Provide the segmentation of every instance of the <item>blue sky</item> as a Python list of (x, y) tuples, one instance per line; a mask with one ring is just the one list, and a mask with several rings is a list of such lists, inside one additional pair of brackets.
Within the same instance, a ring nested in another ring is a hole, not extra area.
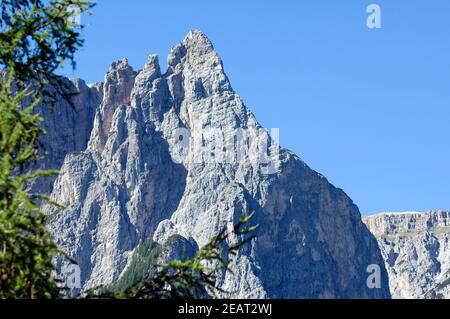
[[(398, 211), (438, 209), (450, 209), (450, 0), (418, 1), (411, 0), (381, 1), (337, 0), (283, 1), (199, 1), (98, 0), (92, 16), (83, 16), (85, 45), (77, 55), (76, 71), (66, 70), (65, 75), (80, 77), (89, 82), (101, 81), (111, 61), (127, 57), (134, 68), (141, 68), (149, 53), (158, 53), (164, 70), (170, 48), (183, 39), (189, 29), (198, 28), (208, 35), (224, 62), (224, 66), (234, 88), (265, 128), (280, 128), (281, 145), (294, 151), (313, 168), (323, 174), (335, 185), (341, 188), (355, 201), (364, 215), (382, 211)], [(366, 27), (366, 8), (372, 2), (381, 6), (382, 29), (371, 30)]]

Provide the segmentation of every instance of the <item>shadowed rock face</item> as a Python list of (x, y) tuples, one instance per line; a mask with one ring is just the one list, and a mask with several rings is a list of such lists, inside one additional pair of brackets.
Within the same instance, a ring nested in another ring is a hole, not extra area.
[[(91, 136), (85, 151), (67, 156), (54, 186), (52, 198), (65, 205), (65, 210), (56, 213), (52, 207), (44, 207), (55, 214), (49, 225), (56, 242), (81, 266), (83, 288), (112, 283), (124, 272), (135, 248), (148, 237), (161, 244), (176, 234), (199, 247), (204, 245), (225, 226), (235, 223), (243, 212), (256, 212), (253, 222), (260, 225), (254, 240), (241, 249), (231, 265), (234, 272), (219, 277), (217, 284), (229, 292), (222, 297), (251, 298), (386, 298), (390, 297), (386, 270), (376, 240), (363, 223), (358, 209), (343, 191), (332, 186), (323, 176), (312, 170), (292, 152), (280, 148), (262, 127), (232, 88), (224, 71), (222, 63), (209, 40), (200, 31), (191, 31), (183, 41), (173, 48), (169, 56), (167, 73), (161, 74), (157, 56), (151, 55), (141, 72), (133, 71), (126, 60), (114, 63), (106, 75), (102, 103), (96, 112)], [(369, 289), (366, 284), (367, 265), (376, 264), (381, 266), (381, 288)], [(244, 131), (245, 139), (235, 138)], [(263, 153), (268, 160), (260, 160)]]
[(383, 213), (372, 216), (364, 217), (364, 222), (377, 238), (382, 253), (384, 258), (389, 276), (391, 293), (393, 298), (412, 298), (416, 299), (429, 298), (450, 298), (450, 213), (443, 211), (432, 211), (427, 213)]
[[(60, 169), (67, 154), (85, 150), (91, 133), (95, 113), (102, 100), (103, 88), (103, 84), (100, 83), (89, 86), (82, 80), (78, 79), (65, 79), (69, 91), (79, 93), (71, 98), (72, 105), (62, 98), (57, 99), (56, 104), (51, 106), (43, 104), (36, 107), (35, 112), (40, 114), (44, 120), (42, 126), (45, 130), (47, 134), (42, 136), (40, 140), (48, 154), (34, 166), (40, 169)], [(56, 177), (51, 175), (51, 177), (41, 178), (33, 184), (33, 189), (42, 193), (50, 193)]]

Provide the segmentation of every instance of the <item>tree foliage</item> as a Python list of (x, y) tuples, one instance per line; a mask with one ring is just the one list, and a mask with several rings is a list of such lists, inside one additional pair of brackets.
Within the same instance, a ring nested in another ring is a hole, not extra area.
[(41, 102), (40, 96), (55, 97), (45, 88), (52, 86), (57, 90), (53, 93), (68, 96), (59, 78), (53, 72), (67, 60), (74, 62), (74, 53), (82, 44), (80, 31), (81, 27), (72, 24), (70, 19), (73, 13), (70, 8), (77, 7), (80, 12), (88, 10), (92, 5), (85, 0), (52, 0), (46, 6), (42, 0), (2, 0), (0, 10), (0, 65), (1, 69), (0, 84), (0, 298), (52, 298), (58, 295), (57, 283), (52, 274), (54, 270), (52, 259), (58, 251), (45, 226), (45, 215), (41, 212), (37, 203), (39, 199), (47, 199), (42, 195), (28, 193), (27, 184), (37, 177), (53, 174), (53, 171), (31, 171), (26, 169), (39, 159), (39, 136), (45, 133), (39, 126), (43, 118), (33, 113), (33, 109)]
[(124, 291), (136, 285), (137, 284), (154, 276), (157, 269), (158, 259), (165, 247), (155, 242), (151, 238), (147, 238), (140, 243), (133, 253), (130, 264), (129, 264), (124, 272), (117, 281), (103, 290), (103, 293), (119, 294)]
[(54, 94), (48, 91), (48, 84), (55, 89), (57, 94), (67, 97), (77, 93), (68, 91), (61, 77), (54, 72), (59, 68), (64, 66), (65, 61), (69, 61), (74, 69), (75, 65), (74, 53), (84, 44), (80, 33), (84, 26), (75, 23), (74, 14), (80, 14), (92, 8), (93, 4), (87, 0), (53, 0), (49, 1), (37, 0), (1, 0), (0, 41), (0, 65), (8, 71), (10, 76), (14, 78), (20, 89), (24, 89), (28, 83), (33, 82), (39, 87), (33, 93), (44, 93), (45, 97), (53, 98)]
[[(127, 288), (123, 291), (97, 289), (98, 293), (95, 290), (90, 293), (89, 297), (100, 298), (126, 298), (149, 299), (193, 299), (207, 297), (210, 293), (213, 297), (217, 297), (219, 293), (228, 293), (217, 286), (217, 279), (225, 272), (232, 272), (230, 265), (233, 259), (237, 254), (240, 247), (254, 238), (254, 232), (258, 226), (247, 226), (254, 213), (246, 216), (242, 215), (237, 223), (229, 230), (226, 226), (206, 245), (200, 249), (193, 258), (173, 261), (166, 264), (151, 267), (152, 271), (151, 276), (134, 283), (132, 286)], [(150, 253), (152, 262), (157, 259), (157, 254), (162, 249), (152, 244)], [(234, 236), (235, 240), (231, 240)]]

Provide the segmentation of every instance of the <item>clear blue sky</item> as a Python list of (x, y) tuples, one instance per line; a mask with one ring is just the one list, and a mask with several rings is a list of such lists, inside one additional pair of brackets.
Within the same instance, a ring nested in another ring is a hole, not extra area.
[[(281, 145), (294, 151), (313, 168), (323, 174), (335, 185), (344, 189), (365, 214), (387, 211), (450, 209), (450, 0), (416, 1), (412, 0), (362, 1), (357, 0), (261, 1), (197, 1), (99, 0), (90, 17), (81, 17), (87, 25), (85, 32), (86, 45), (77, 55), (77, 68), (74, 72), (67, 70), (66, 75), (80, 77), (89, 82), (101, 81), (110, 63), (126, 56), (134, 67), (141, 69), (149, 53), (158, 53), (164, 70), (170, 48), (183, 39), (188, 30), (196, 27), (208, 35), (224, 62), (225, 69), (234, 87), (264, 126), (280, 128)], [(369, 30), (366, 26), (366, 6), (372, 2), (380, 5), (382, 10), (382, 30)]]

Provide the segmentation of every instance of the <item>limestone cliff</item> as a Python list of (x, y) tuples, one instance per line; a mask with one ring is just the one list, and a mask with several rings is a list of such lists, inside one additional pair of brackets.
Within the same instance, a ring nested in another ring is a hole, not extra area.
[[(167, 72), (162, 73), (156, 56), (150, 55), (142, 71), (134, 71), (125, 60), (113, 63), (105, 78), (101, 104), (96, 110), (92, 131), (86, 149), (66, 156), (59, 175), (54, 184), (52, 198), (66, 206), (61, 212), (50, 206), (44, 207), (52, 216), (49, 226), (55, 240), (81, 267), (83, 288), (113, 283), (125, 272), (139, 243), (152, 239), (161, 245), (176, 234), (199, 247), (207, 243), (223, 226), (234, 223), (243, 212), (256, 212), (253, 222), (260, 225), (254, 240), (240, 250), (232, 265), (234, 273), (223, 274), (216, 283), (228, 292), (222, 297), (254, 298), (388, 298), (390, 294), (383, 260), (375, 238), (363, 223), (358, 208), (344, 192), (330, 184), (323, 176), (308, 167), (298, 156), (280, 147), (269, 133), (263, 129), (241, 99), (233, 90), (224, 70), (221, 60), (204, 34), (194, 30), (170, 52)], [(369, 288), (366, 283), (367, 267), (372, 264), (381, 265), (381, 288)]]
[(364, 222), (377, 238), (384, 258), (389, 276), (391, 293), (393, 298), (411, 298), (415, 299), (432, 298), (450, 298), (450, 213), (445, 211), (431, 211), (427, 213), (382, 213), (372, 216), (364, 217)]

